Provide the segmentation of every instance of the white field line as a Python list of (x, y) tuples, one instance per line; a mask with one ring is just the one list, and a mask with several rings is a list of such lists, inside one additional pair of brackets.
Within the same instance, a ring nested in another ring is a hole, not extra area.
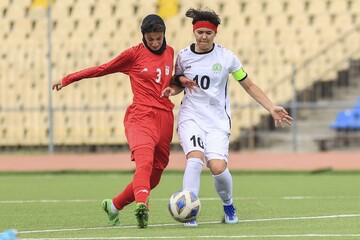
[[(243, 220), (239, 220), (240, 224), (242, 221), (243, 223), (248, 222), (254, 222), (277, 221), (281, 221), (300, 220), (323, 219), (339, 218), (343, 218), (360, 217), (360, 214), (344, 214), (340, 215), (317, 216), (292, 217), (282, 218), (253, 219)], [(82, 231), (94, 230), (117, 229), (123, 229), (136, 228), (138, 227), (134, 225), (130, 225), (128, 226), (121, 226), (105, 227), (83, 228), (78, 228), (58, 229), (36, 230), (20, 231), (19, 234), (38, 233), (61, 232)], [(172, 223), (168, 224), (151, 224), (147, 227), (161, 227), (181, 225), (183, 225), (179, 223)], [(221, 221), (211, 221), (209, 222), (199, 222), (198, 224), (202, 225), (213, 224), (221, 224)]]
[(149, 237), (151, 236), (143, 237), (104, 237), (98, 238), (100, 237), (72, 238), (20, 238), (23, 240), (113, 240), (120, 239), (118, 240), (125, 239), (204, 239), (208, 239), (217, 238), (215, 239), (224, 238), (242, 239), (251, 238), (294, 238), (298, 237), (305, 238), (329, 238), (333, 237), (340, 238), (338, 237), (344, 238), (349, 237), (353, 238), (356, 237), (360, 237), (360, 234), (295, 234), (293, 235), (289, 234), (284, 235), (236, 235), (228, 236), (214, 235), (184, 236), (167, 236)]
[[(273, 199), (286, 200), (300, 200), (323, 199), (360, 199), (360, 196), (284, 196), (279, 198), (273, 197), (236, 197), (232, 199), (237, 200), (244, 201), (251, 200), (269, 200)], [(4, 200), (0, 201), (0, 204), (4, 204), (37, 203), (74, 203), (95, 202), (100, 202), (103, 200), (89, 199), (84, 199), (62, 200), (49, 200), (43, 199), (45, 200)], [(202, 201), (219, 201), (219, 198), (201, 198)], [(162, 198), (151, 198), (151, 201), (167, 201), (170, 199)]]
[(97, 202), (102, 200), (83, 200), (77, 199), (79, 200), (10, 200), (0, 201), (0, 204), (14, 204), (31, 203), (76, 203), (93, 202)]
[(285, 196), (281, 198), (285, 200), (298, 200), (315, 199), (360, 199), (360, 196)]
[[(218, 238), (273, 238), (310, 237), (308, 238), (316, 237), (320, 238), (333, 237), (360, 237), (360, 233), (358, 234), (322, 234), (278, 235), (248, 235), (226, 236), (220, 236), (216, 235), (212, 236), (172, 236), (150, 237), (117, 237), (103, 238), (105, 237), (97, 238), (22, 238), (20, 239), (24, 240), (77, 240), (87, 239), (92, 240), (105, 239), (184, 239), (191, 238), (189, 239)], [(239, 222), (254, 222), (277, 221), (303, 220), (320, 219), (360, 217), (360, 214), (344, 214), (342, 215), (316, 216), (295, 217), (287, 218), (250, 219), (246, 220), (239, 220)], [(293, 200), (316, 199), (358, 199), (360, 196), (284, 196), (286, 197), (272, 198), (245, 197), (235, 198), (235, 200), (248, 200), (271, 199)], [(98, 230), (113, 229), (117, 228), (121, 229), (138, 228), (135, 225), (131, 226), (106, 227), (86, 228), (56, 229), (40, 230), (21, 231), (20, 234), (35, 233), (58, 232), (87, 231), (85, 230)], [(0, 201), (0, 204), (19, 203), (74, 203), (93, 202), (97, 202), (101, 200), (88, 199), (86, 200), (28, 200)], [(180, 223), (174, 223), (170, 224), (150, 224), (149, 227), (160, 227), (180, 225)], [(200, 222), (201, 225), (212, 224), (220, 224), (220, 221), (213, 221), (209, 222)], [(218, 201), (218, 198), (202, 198), (203, 201)], [(168, 201), (168, 199), (155, 198), (151, 201)]]

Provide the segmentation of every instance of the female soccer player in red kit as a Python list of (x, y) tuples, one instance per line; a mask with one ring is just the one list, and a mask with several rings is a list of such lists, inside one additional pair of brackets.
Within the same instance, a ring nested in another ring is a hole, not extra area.
[(162, 91), (169, 85), (173, 70), (174, 49), (166, 44), (165, 35), (166, 27), (162, 18), (154, 14), (150, 14), (143, 19), (141, 27), (143, 38), (141, 43), (126, 50), (112, 60), (102, 65), (88, 68), (68, 75), (54, 84), (52, 88), (57, 91), (74, 82), (87, 78), (93, 78), (119, 72), (129, 75), (133, 94), (133, 102), (127, 109), (124, 120), (125, 132), (131, 152), (131, 159), (137, 164), (133, 179), (120, 194), (112, 199), (105, 199), (101, 204), (108, 217), (108, 221), (111, 226), (120, 224), (118, 212), (134, 201), (136, 202), (135, 213), (139, 228), (146, 228), (148, 224), (148, 202), (150, 194), (150, 190), (157, 186), (164, 170), (168, 164), (170, 152), (170, 143), (172, 139), (174, 119), (172, 110), (174, 106), (168, 97), (161, 97)]

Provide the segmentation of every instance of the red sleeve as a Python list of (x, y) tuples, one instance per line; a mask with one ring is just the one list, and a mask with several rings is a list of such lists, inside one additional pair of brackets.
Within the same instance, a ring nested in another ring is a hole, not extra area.
[(123, 52), (115, 58), (108, 62), (101, 65), (92, 67), (75, 72), (68, 75), (62, 79), (62, 86), (66, 86), (74, 82), (87, 78), (92, 78), (99, 77), (114, 73), (119, 72), (127, 73), (131, 67), (133, 62), (134, 57), (134, 52), (133, 48), (129, 48)]

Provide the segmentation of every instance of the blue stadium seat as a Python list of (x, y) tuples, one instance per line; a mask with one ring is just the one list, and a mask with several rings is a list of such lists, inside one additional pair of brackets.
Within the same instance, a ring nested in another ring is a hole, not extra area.
[(335, 120), (336, 121), (331, 124), (330, 123), (330, 128), (337, 130), (345, 130), (350, 129), (352, 118), (352, 111), (350, 110), (344, 110), (339, 112), (338, 113)]
[(360, 130), (360, 98), (359, 96), (356, 100), (355, 105), (352, 109), (349, 109), (338, 112), (336, 119), (331, 125), (330, 123), (330, 128), (337, 130), (356, 130), (354, 131)]
[(360, 130), (360, 107), (354, 107), (353, 109), (349, 109), (338, 112), (336, 119), (330, 126), (330, 128), (337, 130)]
[(352, 129), (356, 130), (360, 130), (360, 98), (359, 96), (356, 100), (355, 105), (352, 110), (352, 120), (351, 125)]
[(352, 109), (352, 120), (351, 125), (350, 127), (355, 130), (360, 130), (360, 99), (359, 97), (357, 106)]

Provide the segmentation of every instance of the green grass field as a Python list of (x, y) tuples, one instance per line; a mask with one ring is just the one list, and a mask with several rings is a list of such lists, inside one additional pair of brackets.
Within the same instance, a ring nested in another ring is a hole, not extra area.
[(151, 194), (150, 207), (150, 226), (146, 229), (137, 229), (133, 213), (134, 205), (130, 205), (120, 213), (120, 217), (122, 225), (118, 227), (107, 227), (107, 218), (101, 207), (101, 201), (105, 198), (110, 198), (116, 195), (132, 177), (132, 173), (99, 172), (95, 173), (75, 172), (61, 173), (0, 173), (0, 229), (17, 228), (22, 239), (222, 239), (226, 238), (245, 239), (360, 239), (360, 174), (355, 172), (347, 173), (326, 172), (317, 174), (303, 173), (257, 173), (233, 172), (234, 192), (234, 199), (240, 221), (237, 225), (227, 225), (220, 223), (223, 214), (221, 203), (214, 189), (212, 179), (209, 172), (203, 172), (200, 196), (202, 207), (198, 220), (200, 224), (198, 228), (185, 228), (170, 217), (166, 206), (170, 195), (181, 188), (182, 172), (169, 172), (164, 175), (160, 184)]

